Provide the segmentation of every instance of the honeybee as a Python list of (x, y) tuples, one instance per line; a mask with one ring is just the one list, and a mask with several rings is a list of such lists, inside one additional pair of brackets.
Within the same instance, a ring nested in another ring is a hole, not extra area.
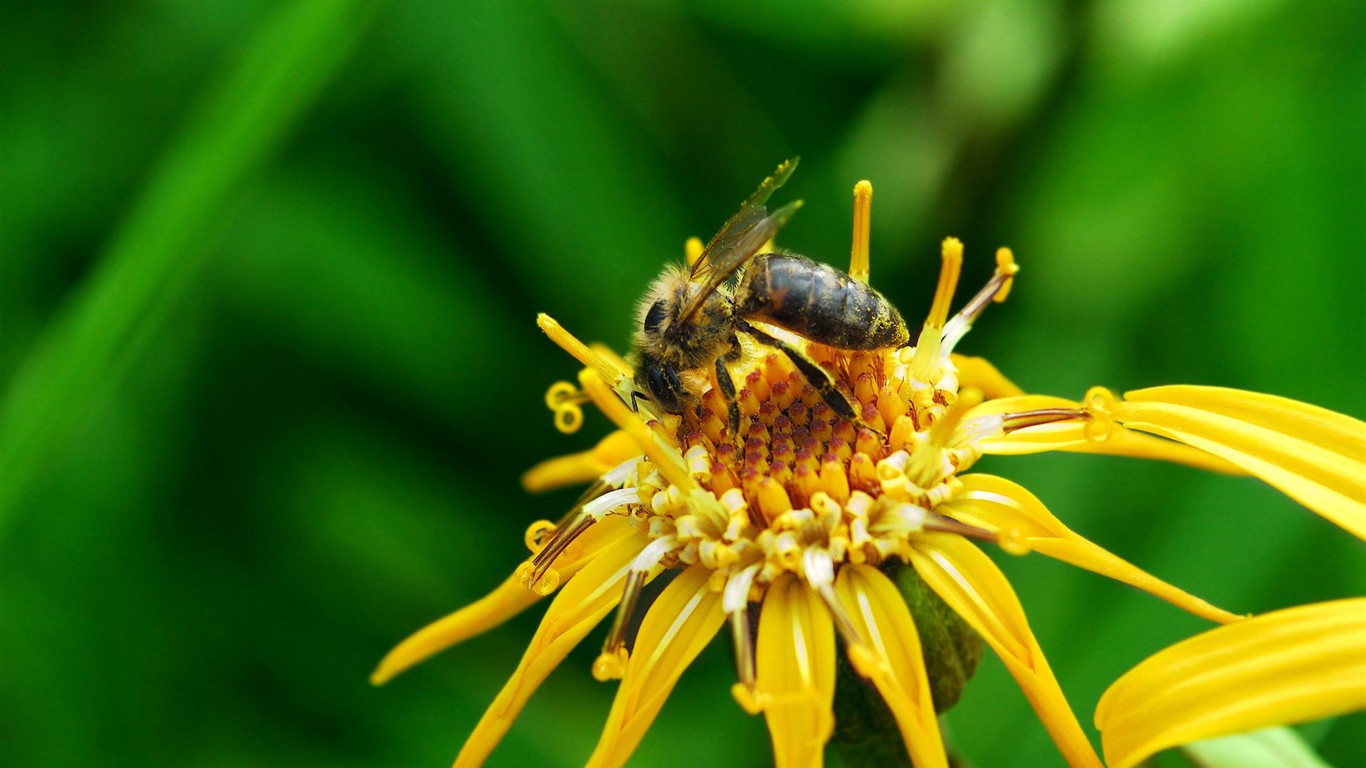
[[(871, 350), (905, 346), (910, 334), (898, 310), (876, 290), (835, 268), (792, 253), (759, 253), (802, 204), (798, 200), (769, 213), (764, 203), (789, 178), (798, 160), (784, 162), (744, 203), (711, 240), (690, 269), (671, 265), (662, 273), (639, 303), (639, 323), (634, 338), (636, 387), (641, 390), (632, 395), (649, 401), (656, 412), (682, 414), (699, 401), (711, 369), (728, 405), (731, 435), (738, 433), (739, 417), (735, 385), (727, 365), (742, 356), (740, 333), (785, 354), (836, 414), (852, 421), (858, 420), (854, 402), (824, 369), (793, 344), (758, 327), (754, 323), (782, 328), (815, 343), (844, 350)], [(733, 288), (725, 283), (739, 271)]]

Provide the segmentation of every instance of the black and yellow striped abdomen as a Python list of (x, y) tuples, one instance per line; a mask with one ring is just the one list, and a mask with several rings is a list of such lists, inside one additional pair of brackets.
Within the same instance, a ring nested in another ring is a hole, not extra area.
[(779, 326), (820, 344), (847, 350), (868, 350), (903, 346), (909, 341), (909, 332), (897, 309), (875, 289), (830, 266), (799, 256), (787, 254), (767, 254), (758, 257), (748, 266), (735, 296), (735, 313), (738, 317)]

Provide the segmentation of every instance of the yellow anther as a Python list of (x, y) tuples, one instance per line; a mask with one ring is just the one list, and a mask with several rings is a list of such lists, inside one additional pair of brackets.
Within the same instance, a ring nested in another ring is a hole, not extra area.
[(755, 689), (737, 681), (731, 688), (732, 696), (743, 711), (751, 715), (756, 715), (762, 712), (761, 696)]
[(554, 424), (557, 430), (565, 434), (572, 434), (580, 428), (583, 422), (583, 411), (576, 405), (570, 404), (557, 409), (554, 416)]
[(826, 461), (821, 465), (820, 477), (822, 489), (833, 499), (838, 503), (842, 503), (849, 498), (850, 489), (847, 474), (843, 465), (835, 461)]
[(620, 647), (612, 651), (604, 650), (595, 660), (592, 665), (592, 676), (600, 682), (604, 682), (621, 679), (624, 675), (625, 669), (630, 656), (624, 647)]
[(861, 180), (854, 186), (853, 236), (850, 267), (848, 273), (854, 279), (864, 283), (868, 283), (870, 267), (869, 247), (872, 186), (868, 180)]
[(903, 450), (910, 447), (912, 438), (916, 431), (914, 420), (910, 415), (902, 414), (893, 421), (888, 441), (889, 447), (894, 451)]
[(1106, 388), (1097, 386), (1089, 389), (1084, 398), (1085, 408), (1094, 415), (1109, 414), (1110, 409), (1116, 400), (1115, 395)]
[(567, 381), (559, 381), (548, 387), (545, 397), (546, 406), (554, 413), (554, 424), (561, 433), (569, 434), (576, 432), (583, 423), (583, 414), (580, 404), (588, 399), (586, 394)]
[(1089, 442), (1095, 444), (1107, 442), (1113, 435), (1117, 426), (1107, 412), (1095, 415), (1086, 421), (1083, 427), (1083, 436)]
[(557, 530), (557, 526), (547, 520), (538, 520), (527, 527), (524, 537), (525, 544), (532, 553), (539, 553)]
[(566, 402), (583, 402), (587, 397), (570, 382), (566, 381), (557, 381), (548, 388), (545, 397), (545, 402), (548, 408), (553, 411), (559, 409)]
[(1018, 273), (1019, 267), (1014, 260), (1013, 253), (1010, 248), (1002, 247), (996, 252), (997, 273), (1005, 277), (1004, 281), (993, 297), (993, 302), (1000, 303), (1005, 301), (1012, 288), (1014, 275)]
[(791, 501), (783, 487), (771, 478), (765, 476), (758, 486), (758, 504), (761, 512), (769, 520), (774, 520), (792, 509)]
[(548, 568), (538, 581), (531, 586), (531, 590), (542, 596), (546, 596), (554, 592), (559, 586), (561, 579), (559, 572), (553, 568)]
[(839, 515), (842, 511), (840, 505), (824, 492), (817, 492), (810, 497), (810, 506), (812, 510), (822, 517), (832, 515)]
[(960, 276), (963, 256), (963, 245), (957, 238), (949, 237), (944, 240), (941, 247), (941, 271), (931, 309), (925, 325), (942, 329), (947, 320), (954, 293)]
[(586, 367), (596, 371), (609, 388), (615, 387), (624, 375), (619, 368), (586, 345), (566, 330), (555, 320), (544, 312), (537, 316), (537, 324), (550, 339)]

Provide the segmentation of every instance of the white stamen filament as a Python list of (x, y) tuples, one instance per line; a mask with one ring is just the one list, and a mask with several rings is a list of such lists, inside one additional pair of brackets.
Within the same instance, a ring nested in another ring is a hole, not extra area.
[(816, 590), (833, 585), (835, 576), (833, 560), (827, 551), (813, 547), (807, 547), (803, 553), (802, 563), (806, 580)]
[(608, 492), (585, 504), (582, 509), (583, 514), (595, 520), (599, 520), (610, 511), (626, 505), (640, 503), (639, 488), (629, 487)]
[(602, 477), (602, 481), (610, 485), (614, 488), (620, 488), (627, 480), (632, 472), (643, 456), (636, 456), (627, 460), (610, 470)]
[(680, 542), (673, 537), (667, 536), (652, 541), (643, 549), (632, 562), (630, 567), (633, 572), (647, 573), (658, 565), (664, 557), (682, 546)]
[(734, 613), (744, 610), (748, 603), (748, 597), (755, 578), (759, 572), (760, 564), (753, 564), (733, 574), (727, 579), (723, 594), (722, 603), (723, 612)]

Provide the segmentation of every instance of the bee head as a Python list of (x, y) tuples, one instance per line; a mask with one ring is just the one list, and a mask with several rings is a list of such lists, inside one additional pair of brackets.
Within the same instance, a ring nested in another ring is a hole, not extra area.
[(638, 323), (635, 334), (636, 348), (642, 351), (651, 351), (660, 356), (662, 346), (667, 346), (678, 319), (678, 315), (690, 289), (687, 272), (680, 268), (670, 267), (656, 280), (640, 301), (637, 314)]

